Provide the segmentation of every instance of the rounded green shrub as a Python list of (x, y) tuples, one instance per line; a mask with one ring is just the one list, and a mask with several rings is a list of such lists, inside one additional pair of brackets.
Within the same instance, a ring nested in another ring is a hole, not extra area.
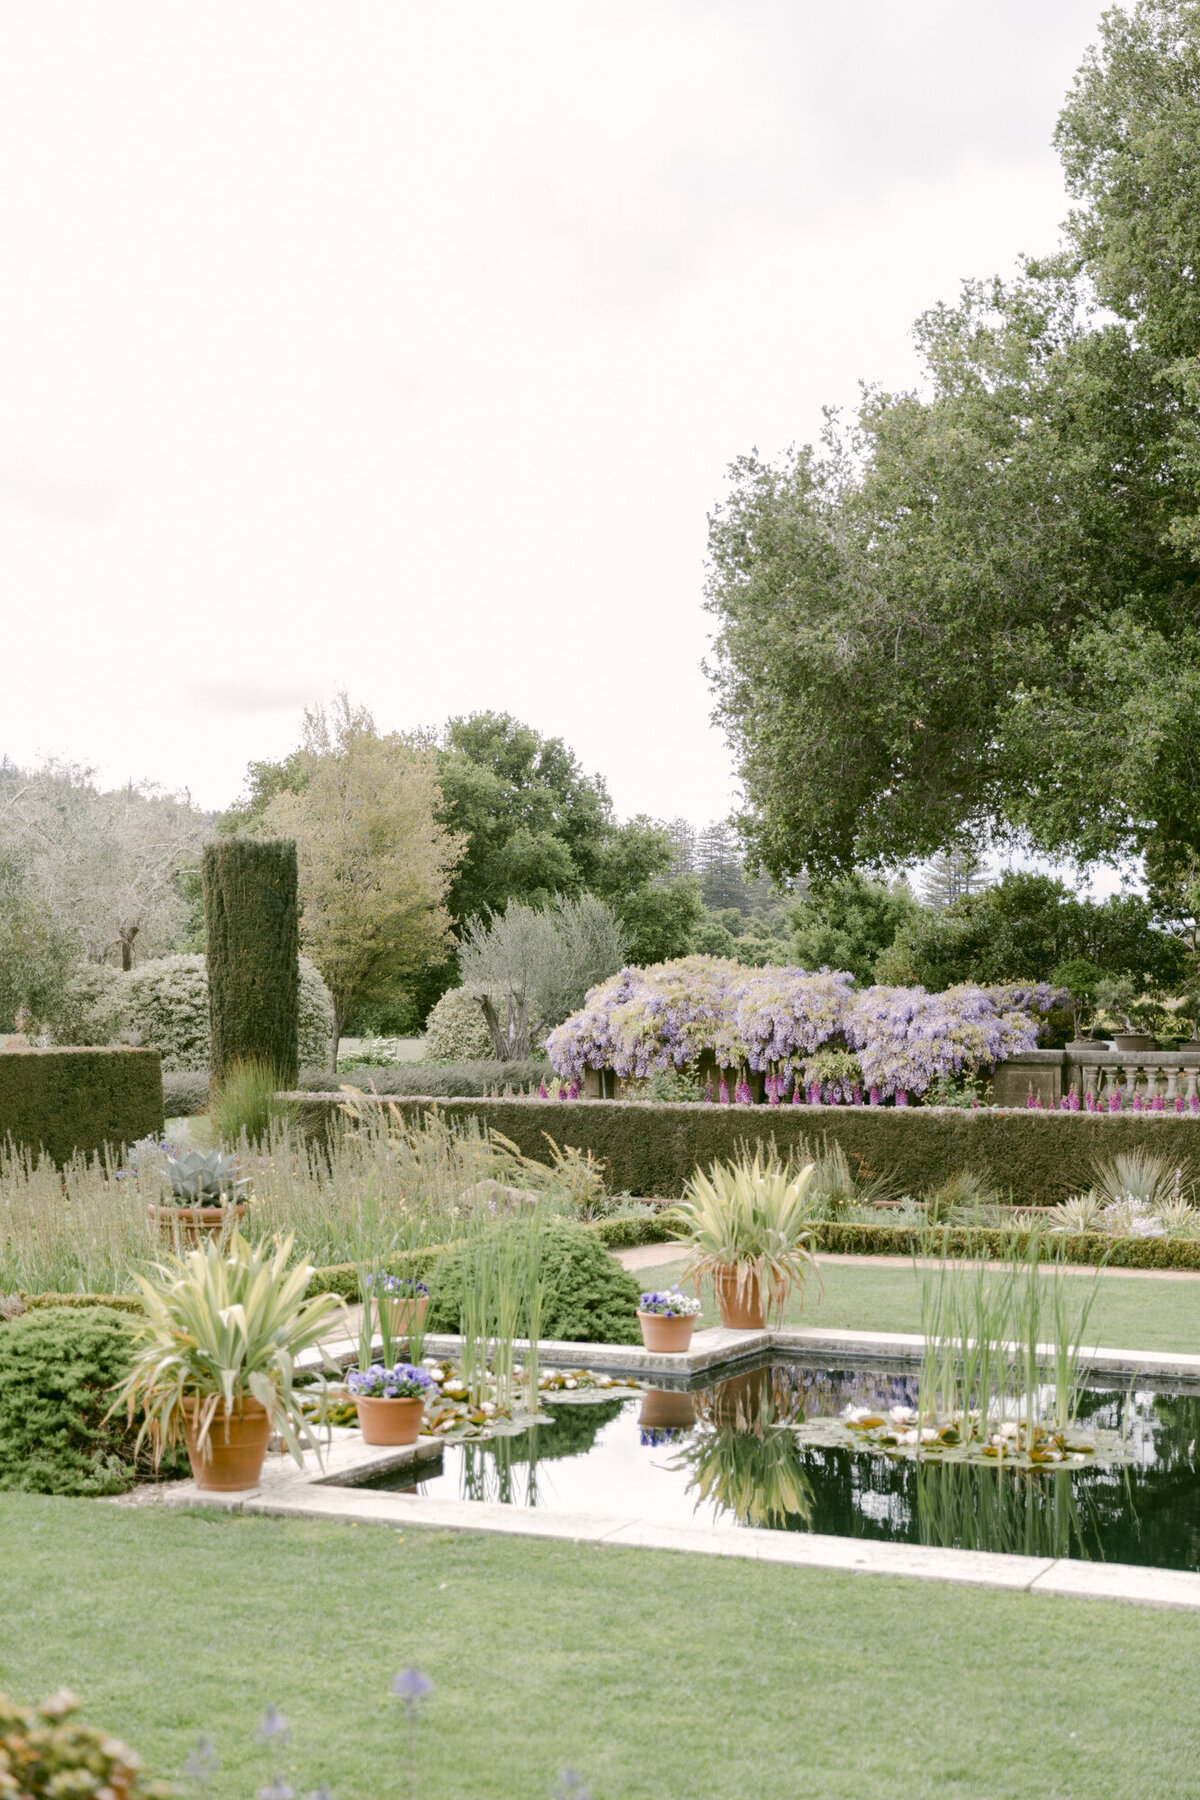
[(0, 1326), (0, 1490), (17, 1490), (83, 1497), (124, 1493), (149, 1466), (145, 1457), (140, 1471), (133, 1452), (137, 1426), (129, 1427), (123, 1415), (106, 1419), (115, 1386), (127, 1372), (132, 1354), (134, 1321), (129, 1316), (107, 1306), (36, 1308)]
[[(637, 1315), (640, 1291), (636, 1283), (594, 1235), (578, 1224), (556, 1219), (544, 1227), (542, 1248), (545, 1291), (542, 1305), (541, 1338), (564, 1341), (633, 1344), (641, 1342)], [(462, 1328), (463, 1284), (474, 1264), (475, 1246), (468, 1244), (450, 1247), (428, 1277), (431, 1295), (427, 1326), (429, 1330), (458, 1333)], [(497, 1232), (512, 1228), (499, 1224)]]
[[(70, 977), (62, 1013), (55, 1020), (55, 1037), (59, 1043), (104, 1045), (124, 1041), (159, 1050), (166, 1072), (208, 1072), (210, 1049), (209, 1002), (206, 957), (202, 954), (181, 954), (143, 962), (127, 974), (106, 965), (83, 965)], [(317, 968), (308, 958), (300, 956), (299, 1051), (302, 1066), (328, 1067), (333, 1022), (332, 998)]]
[(433, 1062), (453, 1062), (491, 1059), (494, 1054), (491, 1038), (479, 1001), (461, 987), (447, 990), (429, 1012), (425, 1026), (424, 1053), (426, 1059)]

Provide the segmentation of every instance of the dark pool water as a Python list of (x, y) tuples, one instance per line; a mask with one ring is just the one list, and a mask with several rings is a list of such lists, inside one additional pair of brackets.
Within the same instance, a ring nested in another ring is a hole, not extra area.
[(1121, 1464), (1024, 1471), (986, 1466), (895, 1461), (855, 1448), (802, 1446), (778, 1422), (839, 1414), (848, 1403), (878, 1408), (916, 1402), (916, 1371), (817, 1368), (790, 1361), (763, 1366), (692, 1392), (652, 1390), (635, 1399), (545, 1405), (554, 1421), (510, 1437), (444, 1447), (440, 1459), (390, 1473), (367, 1484), (379, 1490), (681, 1522), (716, 1521), (868, 1539), (1200, 1570), (1200, 1394), (1095, 1386), (1086, 1391), (1079, 1417), (1097, 1429), (1124, 1430), (1132, 1459)]

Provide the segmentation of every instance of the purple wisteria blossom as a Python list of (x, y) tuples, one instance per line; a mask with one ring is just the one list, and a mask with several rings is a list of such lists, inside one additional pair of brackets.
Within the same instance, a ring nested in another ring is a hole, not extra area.
[[(718, 1102), (747, 1103), (749, 1070), (763, 1072), (767, 1099), (855, 1104), (908, 1104), (924, 1095), (934, 1080), (988, 1068), (1036, 1045), (1038, 1017), (1053, 1005), (1058, 993), (1046, 984), (962, 985), (934, 995), (918, 988), (873, 987), (858, 991), (848, 973), (784, 967), (748, 968), (728, 959), (697, 955), (640, 969), (629, 967), (589, 992), (584, 1007), (548, 1036), (545, 1047), (561, 1078), (577, 1082), (586, 1068), (607, 1068), (624, 1077), (643, 1078), (656, 1069), (682, 1068), (708, 1054), (718, 1064)], [(834, 1080), (805, 1067), (823, 1047), (846, 1057)]]

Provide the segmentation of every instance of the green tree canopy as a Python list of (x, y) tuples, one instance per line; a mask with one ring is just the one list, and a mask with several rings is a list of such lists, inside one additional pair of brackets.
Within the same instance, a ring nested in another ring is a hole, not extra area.
[(996, 982), (1050, 980), (1064, 964), (1080, 959), (1106, 975), (1128, 975), (1141, 985), (1171, 989), (1186, 980), (1187, 946), (1178, 938), (1156, 928), (1153, 906), (1136, 896), (1115, 896), (1100, 903), (1078, 898), (1058, 879), (1034, 873), (1009, 870), (994, 886), (960, 898), (943, 908), (914, 908), (876, 965), (877, 980), (920, 983), (934, 991), (965, 981)]
[(730, 494), (711, 519), (709, 605), (718, 622), (711, 670), (721, 715), (741, 760), (748, 850), (775, 874), (837, 872), (920, 857), (991, 834), (1085, 861), (1143, 852), (1153, 870), (1200, 850), (1200, 357), (1200, 81), (1200, 10), (1184, 0), (1144, 0), (1128, 15), (1112, 9), (1064, 111), (1057, 140), (1080, 207), (1071, 221), (1072, 253), (1027, 268), (1015, 282), (967, 282), (957, 305), (934, 306), (915, 328), (927, 378), (920, 394), (869, 392), (851, 426), (831, 417), (822, 447), (799, 449), (774, 466), (749, 455), (733, 465)]
[(853, 872), (835, 880), (815, 884), (804, 898), (794, 901), (789, 909), (792, 928), (791, 958), (799, 965), (812, 970), (827, 967), (851, 972), (859, 983), (868, 986), (873, 979), (876, 960), (920, 910), (907, 884), (898, 881), (890, 886)]

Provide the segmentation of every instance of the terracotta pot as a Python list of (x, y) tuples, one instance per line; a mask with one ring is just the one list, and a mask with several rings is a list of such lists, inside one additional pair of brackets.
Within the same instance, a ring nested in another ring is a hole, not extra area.
[(378, 1302), (381, 1316), (386, 1309), (391, 1334), (393, 1338), (409, 1335), (414, 1329), (420, 1331), (423, 1326), (428, 1304), (428, 1296), (397, 1298), (381, 1295)]
[(639, 1424), (644, 1427), (655, 1428), (691, 1427), (695, 1422), (695, 1406), (693, 1396), (688, 1393), (670, 1390), (646, 1389), (643, 1394), (639, 1415)]
[(637, 1315), (640, 1323), (644, 1345), (648, 1350), (671, 1353), (682, 1353), (688, 1351), (695, 1325), (695, 1316), (667, 1316), (639, 1310)]
[(229, 1492), (254, 1488), (258, 1485), (271, 1431), (270, 1419), (262, 1404), (248, 1397), (235, 1402), (234, 1409), (226, 1418), (223, 1403), (219, 1403), (206, 1439), (202, 1455), (196, 1444), (198, 1404), (192, 1401), (184, 1410), (184, 1429), (187, 1452), (197, 1487), (212, 1491)]
[(735, 1329), (765, 1329), (766, 1313), (757, 1275), (753, 1274), (738, 1287), (738, 1267), (732, 1265), (714, 1273), (714, 1285), (723, 1327)]
[(150, 1202), (148, 1209), (151, 1219), (157, 1221), (160, 1234), (174, 1244), (177, 1236), (184, 1247), (196, 1247), (221, 1234), (228, 1224), (238, 1222), (246, 1212), (246, 1201), (225, 1206), (183, 1205), (158, 1205)]
[(422, 1398), (375, 1398), (354, 1396), (364, 1443), (376, 1446), (397, 1446), (415, 1443), (420, 1433), (425, 1403)]

